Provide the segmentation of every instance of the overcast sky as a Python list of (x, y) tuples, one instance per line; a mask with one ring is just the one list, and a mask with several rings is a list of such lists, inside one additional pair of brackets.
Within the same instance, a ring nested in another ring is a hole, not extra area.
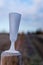
[(23, 14), (22, 15), (21, 21), (19, 29), (19, 32), (25, 31), (24, 32), (30, 31), (34, 31), (39, 28), (41, 28), (43, 31), (43, 0), (0, 0), (0, 31), (5, 31), (9, 32), (9, 13), (11, 12), (15, 12)]

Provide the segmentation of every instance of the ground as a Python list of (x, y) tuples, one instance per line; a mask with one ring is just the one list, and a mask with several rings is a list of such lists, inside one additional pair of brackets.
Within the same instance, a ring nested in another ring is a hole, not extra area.
[[(43, 47), (43, 40), (42, 42), (43, 38), (43, 35), (37, 35), (33, 34), (35, 35), (31, 34), (27, 34), (21, 33), (23, 34), (19, 34), (17, 39), (15, 43), (16, 43), (15, 47), (16, 45), (16, 50), (19, 50), (21, 52), (22, 56), (22, 60), (24, 65), (39, 65), (37, 64), (42, 65), (43, 65), (43, 49), (42, 51)], [(4, 34), (0, 34), (0, 55), (2, 51), (9, 49), (10, 45), (9, 34), (5, 33)]]

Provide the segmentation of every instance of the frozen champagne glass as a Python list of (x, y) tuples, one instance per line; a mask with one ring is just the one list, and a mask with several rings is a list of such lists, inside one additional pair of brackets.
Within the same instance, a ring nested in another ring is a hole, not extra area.
[(21, 16), (21, 14), (17, 13), (10, 13), (9, 16), (9, 22), (10, 34), (10, 38), (11, 44), (10, 49), (3, 52), (2, 51), (1, 58), (1, 65), (21, 65), (21, 53), (19, 51), (15, 50), (15, 42), (17, 38), (17, 35), (19, 27)]

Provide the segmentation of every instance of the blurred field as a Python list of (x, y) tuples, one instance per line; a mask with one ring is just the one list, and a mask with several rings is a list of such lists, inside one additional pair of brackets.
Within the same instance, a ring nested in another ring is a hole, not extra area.
[[(32, 33), (28, 34), (20, 33), (22, 34), (18, 34), (18, 37), (15, 43), (16, 43), (15, 47), (16, 45), (16, 50), (19, 50), (20, 51), (22, 55), (22, 59), (23, 65), (43, 65), (43, 34), (30, 34)], [(1, 52), (10, 48), (10, 44), (9, 35), (8, 33), (0, 33), (0, 54), (1, 56)]]

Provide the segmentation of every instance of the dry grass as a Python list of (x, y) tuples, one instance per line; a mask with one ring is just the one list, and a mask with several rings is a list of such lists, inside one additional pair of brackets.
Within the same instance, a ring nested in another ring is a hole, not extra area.
[[(16, 50), (19, 50), (21, 52), (22, 56), (22, 60), (24, 65), (30, 65), (34, 64), (35, 65), (36, 62), (37, 65), (42, 62), (40, 61), (42, 60), (40, 56), (38, 56), (38, 52), (35, 51), (37, 51), (35, 47), (32, 45), (33, 43), (31, 39), (32, 39), (32, 36), (30, 35), (26, 35), (22, 33), (23, 34), (19, 34), (19, 35), (15, 43), (16, 43), (15, 46), (16, 46)], [(3, 51), (9, 49), (10, 45), (9, 34), (0, 34), (0, 51)], [(39, 64), (42, 65), (43, 65), (43, 64)], [(33, 49), (33, 47), (34, 47), (34, 48)]]

